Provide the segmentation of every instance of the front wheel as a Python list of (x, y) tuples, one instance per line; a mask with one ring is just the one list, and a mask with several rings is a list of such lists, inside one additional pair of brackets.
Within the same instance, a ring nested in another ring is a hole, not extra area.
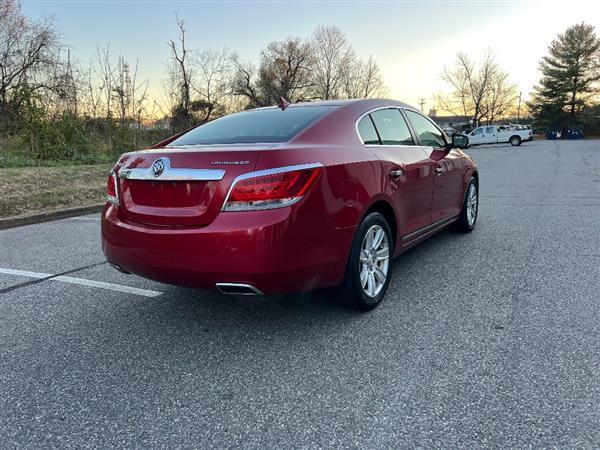
[(509, 141), (512, 146), (517, 146), (521, 145), (522, 141), (520, 137), (518, 136), (512, 136)]
[(478, 205), (479, 193), (477, 180), (472, 176), (467, 186), (466, 194), (463, 203), (462, 209), (458, 220), (454, 223), (453, 228), (458, 231), (466, 233), (473, 231), (478, 217)]
[(335, 289), (337, 298), (343, 306), (353, 309), (364, 310), (370, 310), (377, 306), (384, 297), (389, 285), (392, 271), (393, 239), (389, 224), (381, 213), (374, 212), (369, 214), (358, 227), (351, 249), (350, 255), (343, 282)]

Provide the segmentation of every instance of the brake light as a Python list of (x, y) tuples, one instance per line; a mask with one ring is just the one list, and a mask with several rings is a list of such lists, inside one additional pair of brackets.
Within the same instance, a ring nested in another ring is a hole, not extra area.
[(108, 202), (113, 203), (111, 204), (117, 205), (119, 201), (118, 198), (118, 181), (117, 176), (114, 171), (111, 171), (108, 177), (107, 181), (106, 190), (107, 198)]
[(323, 172), (323, 167), (312, 167), (296, 170), (292, 169), (263, 175), (252, 177), (242, 179), (237, 181), (232, 188), (223, 209), (225, 211), (240, 211), (270, 209), (288, 206), (300, 200), (312, 187)]

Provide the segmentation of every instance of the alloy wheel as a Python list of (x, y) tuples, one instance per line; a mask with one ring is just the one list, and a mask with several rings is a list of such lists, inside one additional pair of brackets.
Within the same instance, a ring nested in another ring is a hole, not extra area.
[(467, 205), (466, 203), (467, 211), (467, 219), (469, 226), (473, 226), (475, 222), (477, 216), (478, 208), (478, 199), (477, 188), (474, 182), (470, 184), (467, 196)]
[(387, 278), (390, 260), (390, 252), (389, 241), (385, 231), (380, 225), (373, 225), (366, 233), (362, 243), (360, 257), (360, 283), (362, 288), (367, 295), (371, 297), (376, 297), (384, 286)]

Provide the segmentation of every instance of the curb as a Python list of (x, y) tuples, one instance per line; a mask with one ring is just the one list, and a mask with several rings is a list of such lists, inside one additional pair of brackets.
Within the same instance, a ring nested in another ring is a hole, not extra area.
[(58, 220), (88, 214), (96, 213), (101, 211), (106, 204), (102, 203), (88, 206), (67, 208), (40, 213), (23, 215), (6, 218), (0, 218), (0, 229), (5, 229), (34, 224)]

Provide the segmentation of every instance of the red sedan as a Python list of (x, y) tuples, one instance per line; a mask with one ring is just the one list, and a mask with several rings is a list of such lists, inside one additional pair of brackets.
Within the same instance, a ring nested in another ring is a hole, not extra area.
[(251, 110), (219, 118), (161, 143), (152, 149), (124, 154), (111, 172), (107, 186), (108, 201), (102, 213), (102, 246), (108, 262), (120, 270), (167, 283), (202, 288), (216, 288), (226, 294), (254, 295), (292, 292), (332, 287), (344, 305), (359, 309), (373, 309), (384, 297), (392, 276), (392, 258), (449, 225), (468, 233), (475, 227), (478, 210), (478, 173), (473, 160), (459, 149), (469, 144), (465, 136), (455, 135), (451, 143), (435, 123), (410, 106), (392, 100), (349, 100), (296, 104)]

